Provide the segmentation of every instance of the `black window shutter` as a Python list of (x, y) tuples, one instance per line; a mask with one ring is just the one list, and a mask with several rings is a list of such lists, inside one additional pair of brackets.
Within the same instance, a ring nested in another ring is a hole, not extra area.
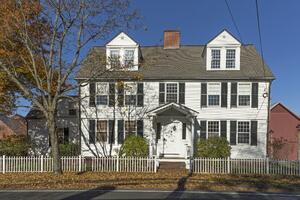
[(124, 120), (118, 120), (118, 144), (123, 144), (124, 140)]
[(207, 121), (201, 121), (200, 124), (200, 138), (202, 139), (206, 139), (206, 133), (207, 129), (206, 131), (206, 125)]
[(237, 133), (236, 126), (237, 128), (236, 123), (238, 122), (234, 121), (230, 121), (230, 145), (236, 145), (236, 137)]
[(179, 83), (179, 103), (181, 104), (185, 104), (185, 83)]
[(201, 83), (201, 107), (207, 107), (207, 83)]
[(115, 133), (114, 129), (115, 125), (114, 127), (115, 121), (113, 120), (109, 120), (109, 144), (113, 144), (115, 140), (115, 136), (114, 131)]
[(144, 127), (143, 120), (137, 120), (137, 135), (143, 137), (143, 131)]
[(124, 85), (123, 84), (119, 84), (118, 87), (118, 98), (117, 96), (118, 100), (118, 106), (122, 107), (123, 105), (124, 107)]
[(160, 138), (161, 140), (161, 130), (162, 128), (161, 123), (157, 123), (156, 137), (156, 143)]
[(231, 107), (237, 107), (237, 83), (233, 83), (235, 82), (231, 83)]
[(221, 137), (226, 138), (227, 138), (227, 121), (221, 121)]
[(164, 104), (165, 102), (165, 84), (163, 83), (159, 83), (159, 104)]
[(227, 82), (222, 82), (221, 87), (221, 107), (227, 107), (227, 90), (228, 92)]
[(186, 137), (186, 123), (182, 123), (182, 139), (184, 139), (185, 141)]
[(109, 106), (111, 107), (115, 105), (115, 83), (109, 83)]
[(251, 121), (251, 145), (256, 146), (257, 146), (257, 121)]
[(89, 141), (90, 145), (91, 143), (95, 143), (95, 120), (89, 120)]
[(137, 86), (137, 106), (143, 106), (144, 104), (144, 84), (142, 83), (138, 83)]
[(89, 83), (89, 94), (90, 94), (89, 98), (90, 96), (89, 101), (89, 106), (91, 107), (95, 107), (95, 100), (96, 86), (94, 82), (90, 82), (92, 83)]
[(252, 83), (252, 103), (251, 107), (254, 108), (258, 108), (258, 83)]

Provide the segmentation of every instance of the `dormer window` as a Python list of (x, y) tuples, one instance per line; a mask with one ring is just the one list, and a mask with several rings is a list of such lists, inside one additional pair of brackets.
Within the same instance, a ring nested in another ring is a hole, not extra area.
[(106, 45), (107, 65), (107, 69), (120, 70), (126, 70), (133, 71), (138, 70), (139, 56), (138, 57), (139, 49), (139, 45), (132, 39), (126, 34), (122, 32), (114, 38), (108, 43)]
[(211, 52), (211, 68), (218, 69), (220, 68), (220, 59), (221, 57), (220, 53), (220, 49), (212, 49)]
[(235, 64), (236, 50), (234, 49), (227, 49), (226, 52), (226, 68), (235, 68)]
[(240, 70), (240, 51), (241, 43), (228, 32), (224, 30), (214, 38), (207, 44), (207, 51), (206, 58), (207, 70)]
[(110, 65), (113, 67), (111, 68), (115, 68), (119, 66), (120, 64), (120, 50), (114, 49), (112, 50), (110, 50)]
[(134, 50), (125, 50), (124, 57), (124, 63), (125, 67), (129, 67), (129, 68), (133, 66), (134, 62)]

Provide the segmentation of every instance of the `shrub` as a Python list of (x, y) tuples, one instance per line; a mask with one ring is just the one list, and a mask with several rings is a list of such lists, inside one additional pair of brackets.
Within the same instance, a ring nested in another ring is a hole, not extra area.
[(212, 137), (205, 140), (199, 140), (197, 143), (196, 148), (196, 157), (211, 158), (223, 158), (230, 157), (230, 152), (231, 148), (226, 138), (216, 137)]
[(80, 148), (78, 144), (70, 143), (66, 144), (61, 144), (59, 145), (60, 155), (63, 156), (78, 156), (80, 153)]
[(13, 156), (27, 156), (30, 146), (26, 137), (27, 136), (19, 135), (14, 135), (3, 138), (1, 141), (0, 139), (0, 155)]
[(125, 140), (122, 146), (121, 147), (119, 154), (120, 156), (135, 157), (145, 157), (149, 155), (149, 148), (148, 143), (146, 139), (140, 136), (138, 136), (131, 134)]

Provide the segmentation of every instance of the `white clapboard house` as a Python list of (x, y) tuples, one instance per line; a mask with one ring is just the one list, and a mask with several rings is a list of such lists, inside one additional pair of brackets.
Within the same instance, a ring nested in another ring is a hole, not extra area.
[(116, 155), (125, 139), (130, 134), (136, 134), (145, 137), (149, 143), (149, 156), (185, 158), (193, 156), (196, 141), (215, 136), (226, 137), (232, 147), (231, 152), (231, 158), (261, 158), (266, 157), (268, 110), (270, 102), (270, 86), (274, 76), (257, 51), (253, 44), (243, 44), (227, 31), (223, 30), (204, 45), (180, 45), (180, 31), (164, 31), (164, 45), (142, 46), (122, 31), (104, 46), (95, 46), (89, 52), (77, 75), (76, 79), (81, 83), (80, 93), (81, 101), (80, 111), (81, 127), (81, 143), (83, 156), (103, 156)]

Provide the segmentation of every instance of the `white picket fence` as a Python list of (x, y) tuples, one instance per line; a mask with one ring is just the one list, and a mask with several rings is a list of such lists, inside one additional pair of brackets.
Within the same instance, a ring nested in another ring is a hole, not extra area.
[[(62, 157), (61, 160), (62, 170), (66, 172), (80, 172), (84, 171), (107, 172), (156, 172), (157, 167), (155, 158), (149, 158), (127, 157), (97, 157), (87, 158), (79, 156), (77, 157)], [(4, 173), (9, 172), (11, 173), (16, 172), (53, 172), (53, 159), (50, 157), (14, 157), (0, 156), (0, 172)]]
[(191, 160), (191, 164), (192, 168), (191, 171), (195, 173), (202, 173), (225, 174), (268, 174), (289, 175), (300, 175), (300, 161), (278, 160), (271, 160), (267, 158), (265, 159), (242, 159), (220, 158), (196, 158)]

